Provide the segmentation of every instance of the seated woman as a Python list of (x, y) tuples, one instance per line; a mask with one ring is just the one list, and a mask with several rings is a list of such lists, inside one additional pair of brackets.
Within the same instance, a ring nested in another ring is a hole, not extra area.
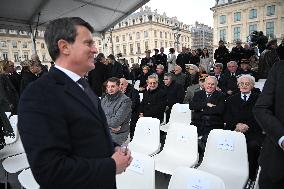
[(129, 98), (120, 91), (120, 81), (118, 78), (112, 77), (107, 80), (106, 89), (106, 93), (105, 97), (101, 100), (101, 104), (106, 116), (107, 121), (113, 141), (120, 145), (124, 143), (127, 140), (130, 128), (131, 108), (131, 99)]
[(251, 181), (255, 181), (258, 165), (258, 158), (262, 144), (264, 136), (261, 129), (255, 119), (253, 115), (252, 110), (258, 98), (259, 94), (252, 91), (254, 87), (255, 82), (255, 78), (250, 75), (241, 75), (238, 79), (239, 92), (228, 98), (226, 102), (226, 112), (225, 117), (226, 125), (225, 129), (241, 132), (245, 135), (247, 144), (248, 157), (249, 165), (249, 178)]
[(140, 76), (139, 77), (140, 81), (139, 88), (139, 92), (144, 92), (146, 90), (147, 84), (147, 79), (150, 74), (150, 70), (149, 66), (143, 66), (142, 68), (142, 72)]

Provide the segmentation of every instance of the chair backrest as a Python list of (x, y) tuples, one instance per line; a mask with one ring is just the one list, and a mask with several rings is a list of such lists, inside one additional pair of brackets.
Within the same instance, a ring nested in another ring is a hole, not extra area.
[(205, 150), (203, 161), (201, 166), (208, 164), (219, 164), (224, 167), (229, 167), (232, 169), (241, 169), (239, 168), (247, 169), (248, 167), (247, 147), (246, 143), (246, 139), (243, 133), (238, 132), (234, 131), (218, 129), (213, 129), (209, 134)]
[(134, 189), (132, 188), (139, 189), (155, 189), (155, 176), (154, 159), (149, 156), (138, 153), (132, 152), (132, 156), (133, 158), (132, 162), (125, 172), (121, 174), (116, 176), (117, 186), (118, 189)]
[(26, 189), (39, 189), (40, 187), (34, 178), (33, 174), (32, 173), (30, 168), (25, 170), (24, 170), (18, 175), (18, 179), (22, 187), (24, 187)]
[[(148, 117), (140, 117), (138, 120), (136, 125), (134, 134), (133, 139), (131, 142), (132, 143), (143, 144), (143, 146), (151, 146), (152, 148), (156, 148), (158, 149), (160, 145), (160, 127), (159, 129), (160, 124), (160, 120), (156, 118)], [(135, 149), (131, 149), (134, 150), (135, 152)]]
[(140, 103), (143, 99), (143, 93), (139, 93), (140, 99)]
[(133, 80), (127, 80), (128, 83), (133, 84), (132, 81)]
[(182, 104), (176, 103), (172, 108), (170, 116), (169, 123), (177, 122), (180, 123), (188, 123), (188, 125), (191, 121), (191, 110), (189, 108), (189, 104)]
[(137, 80), (134, 84), (134, 88), (138, 90), (139, 90), (140, 80)]
[(225, 185), (223, 181), (218, 177), (212, 174), (199, 170), (191, 168), (185, 167), (178, 167), (174, 172), (170, 180), (168, 189), (184, 189), (182, 188), (191, 189), (219, 189), (225, 189)]
[(5, 113), (7, 117), (8, 119), (11, 114), (11, 112), (5, 112)]
[(194, 158), (194, 159), (198, 160), (198, 141), (197, 128), (194, 126), (189, 125), (180, 123), (175, 123), (174, 127), (170, 127), (167, 133), (165, 144), (163, 149), (163, 153), (167, 153), (176, 156), (185, 158), (190, 157)]
[(255, 82), (255, 86), (253, 87), (258, 88), (262, 91), (264, 86), (265, 82)]

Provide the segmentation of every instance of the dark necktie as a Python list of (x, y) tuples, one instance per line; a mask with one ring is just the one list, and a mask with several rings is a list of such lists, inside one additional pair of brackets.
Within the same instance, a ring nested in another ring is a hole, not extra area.
[(76, 82), (83, 86), (84, 90), (84, 91), (87, 95), (94, 105), (97, 110), (98, 108), (98, 98), (94, 92), (93, 92), (88, 83), (84, 78), (81, 78)]
[(246, 101), (247, 101), (247, 95), (244, 94), (243, 96), (243, 100)]

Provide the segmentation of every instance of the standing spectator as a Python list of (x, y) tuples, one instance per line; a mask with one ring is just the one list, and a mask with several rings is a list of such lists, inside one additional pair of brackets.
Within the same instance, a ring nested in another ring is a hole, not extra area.
[(227, 66), (227, 63), (229, 59), (229, 51), (224, 44), (224, 41), (220, 40), (219, 43), (219, 47), (215, 50), (214, 55), (215, 62), (222, 63), (223, 65), (223, 70), (225, 70)]
[(166, 123), (168, 123), (170, 116), (171, 110), (174, 104), (177, 103), (182, 103), (184, 98), (184, 90), (183, 86), (177, 83), (173, 80), (172, 75), (171, 73), (166, 73), (164, 77), (164, 81), (165, 89), (167, 96), (166, 119)]
[(255, 51), (250, 47), (249, 43), (245, 43), (244, 45), (243, 52), (243, 57), (241, 58), (246, 59), (250, 59), (254, 54), (255, 56)]
[(200, 58), (199, 55), (198, 55), (196, 50), (192, 50), (192, 57), (191, 55), (189, 63), (192, 64), (193, 64), (199, 67), (200, 62)]
[(106, 59), (103, 53), (99, 53), (95, 59), (95, 68), (88, 73), (88, 80), (91, 88), (97, 96), (102, 97), (103, 83), (107, 80), (108, 74), (106, 63)]
[(28, 69), (25, 71), (21, 73), (22, 77), (20, 90), (21, 94), (22, 94), (25, 88), (31, 83), (38, 79), (41, 72), (42, 71), (41, 68), (40, 64), (38, 62), (32, 61), (26, 60), (28, 61), (25, 61), (28, 66)]
[(204, 48), (202, 53), (200, 57), (200, 66), (204, 68), (206, 72), (207, 73), (209, 74), (211, 66), (212, 66), (213, 62), (213, 60), (211, 56), (210, 56), (207, 48)]
[(148, 86), (148, 90), (144, 92), (142, 101), (140, 105), (140, 112), (139, 116), (142, 117), (150, 117), (157, 118), (161, 121), (159, 122), (163, 122), (165, 107), (166, 109), (166, 101), (167, 99), (166, 92), (158, 86), (158, 80), (156, 76), (152, 75), (151, 74), (148, 78), (147, 82)]
[(120, 81), (118, 78), (112, 77), (107, 80), (106, 89), (106, 95), (101, 101), (102, 108), (105, 114), (110, 131), (113, 141), (120, 145), (122, 145), (127, 139), (129, 133), (130, 127), (131, 110), (131, 99), (129, 98), (119, 90), (120, 88)]
[(184, 89), (185, 87), (186, 79), (186, 75), (182, 72), (182, 68), (180, 66), (176, 65), (174, 68), (174, 73), (172, 77), (173, 80), (178, 84), (180, 84)]
[(215, 63), (213, 69), (213, 73), (209, 74), (212, 76), (215, 76), (216, 77), (218, 82), (218, 86), (219, 86), (220, 80), (222, 74), (223, 68), (223, 64), (221, 63)]
[(107, 58), (107, 60), (108, 78), (112, 77), (116, 77), (119, 78), (123, 77), (123, 68), (121, 63), (117, 62), (114, 55), (110, 54)]
[(172, 69), (173, 71), (175, 64), (176, 66), (176, 59), (175, 50), (174, 48), (170, 48), (169, 51), (168, 57), (167, 59), (168, 67), (167, 65), (168, 69), (168, 73), (172, 72)]
[(131, 79), (133, 84), (138, 80), (141, 73), (141, 71), (140, 67), (138, 63), (134, 63), (130, 69), (131, 70), (130, 73), (130, 79)]
[(150, 73), (154, 73), (156, 68), (156, 65), (153, 63), (155, 63), (153, 58), (151, 57), (150, 56), (151, 51), (150, 50), (146, 50), (145, 53), (146, 53), (146, 57), (142, 58), (140, 66), (141, 70), (144, 66), (148, 66), (150, 70), (149, 69)]
[(231, 61), (227, 63), (227, 70), (221, 75), (220, 82), (220, 88), (225, 95), (226, 93), (226, 96), (230, 96), (234, 94), (238, 91), (237, 81), (237, 77), (241, 74), (237, 64), (235, 61)]
[(17, 114), (17, 110), (19, 98), (19, 96), (12, 82), (9, 77), (9, 71), (11, 70), (9, 61), (3, 60), (5, 61), (0, 61), (0, 106), (2, 111), (6, 112), (10, 112), (13, 114)]
[(235, 61), (239, 64), (237, 65), (240, 66), (241, 60), (242, 58), (243, 60), (244, 54), (244, 49), (241, 44), (243, 43), (239, 40), (237, 40), (236, 45), (236, 46), (232, 48), (232, 50), (230, 54), (230, 60)]
[(258, 158), (264, 137), (262, 130), (256, 121), (252, 112), (252, 110), (258, 98), (259, 94), (251, 92), (254, 87), (255, 80), (253, 76), (247, 75), (241, 75), (238, 79), (239, 92), (232, 96), (227, 99), (226, 104), (225, 120), (226, 122), (226, 129), (243, 133), (245, 135), (246, 139), (248, 155), (249, 167), (249, 184), (253, 184), (251, 183), (255, 181), (258, 167)]
[(155, 65), (158, 65), (159, 63), (159, 50), (158, 49), (154, 49), (154, 56), (153, 54), (152, 59)]
[(259, 33), (257, 42), (260, 55), (265, 49), (266, 47), (266, 45), (268, 42), (268, 37), (263, 34), (263, 31), (260, 31)]
[(129, 84), (125, 78), (121, 78), (120, 81), (120, 91), (126, 95), (126, 96), (130, 98), (132, 103), (131, 108), (132, 109), (130, 125), (130, 139), (132, 139), (134, 135), (136, 123), (137, 123), (139, 117), (139, 113), (140, 97), (138, 90), (137, 90), (132, 86), (134, 85)]
[(156, 61), (157, 65), (160, 64), (164, 66), (164, 70), (168, 71), (167, 59), (167, 55), (165, 54), (164, 53), (164, 47), (161, 47), (160, 49), (160, 53), (157, 57), (157, 63)]
[(280, 59), (280, 60), (284, 60), (284, 38), (283, 38), (280, 45), (277, 47), (277, 52)]
[(258, 76), (256, 72), (252, 71), (250, 65), (250, 61), (245, 59), (244, 58), (241, 62), (241, 66), (240, 73), (242, 75), (250, 75), (254, 77), (256, 82), (257, 80), (258, 82)]
[(18, 96), (20, 95), (20, 89), (21, 79), (21, 75), (17, 73), (15, 69), (14, 62), (10, 61), (8, 61), (9, 65), (8, 66), (7, 64), (8, 68), (3, 68), (7, 70), (6, 72), (8, 73), (9, 78), (14, 86), (17, 92)]
[(277, 48), (277, 41), (275, 38), (267, 43), (267, 47), (266, 48), (261, 54), (259, 60), (259, 64), (258, 69), (259, 79), (266, 79), (270, 70), (274, 63), (280, 60), (276, 50)]
[(252, 55), (254, 56), (251, 56), (250, 60), (249, 58), (251, 70), (257, 73), (258, 73), (258, 64), (259, 66), (258, 57), (256, 55)]
[(259, 189), (277, 189), (284, 188), (284, 161), (283, 163), (284, 155), (283, 151), (284, 147), (284, 107), (284, 94), (283, 96), (284, 88), (283, 76), (284, 70), (284, 61), (278, 61), (273, 65), (267, 79), (261, 94), (258, 99), (255, 105), (253, 112), (256, 119), (258, 123), (265, 133), (266, 135), (260, 155), (259, 162), (261, 169), (259, 179)]
[(182, 52), (177, 56), (176, 63), (178, 65), (182, 68), (183, 73), (185, 73), (186, 72), (185, 67), (186, 69), (186, 64), (189, 64), (190, 57), (189, 54), (186, 53), (186, 47), (182, 47)]

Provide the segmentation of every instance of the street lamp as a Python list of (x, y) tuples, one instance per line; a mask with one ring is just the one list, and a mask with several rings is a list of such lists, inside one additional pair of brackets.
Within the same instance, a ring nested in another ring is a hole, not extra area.
[(176, 23), (174, 27), (172, 29), (174, 36), (174, 38), (175, 42), (174, 42), (176, 50), (177, 50), (178, 53), (179, 51), (179, 39), (181, 35), (180, 32), (181, 30), (178, 24)]

